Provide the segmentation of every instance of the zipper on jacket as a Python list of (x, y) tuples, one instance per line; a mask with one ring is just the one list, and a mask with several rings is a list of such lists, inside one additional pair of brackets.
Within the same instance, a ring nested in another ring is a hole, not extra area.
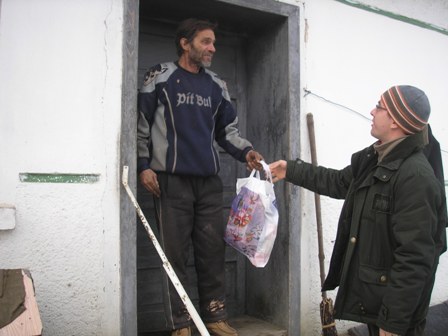
[(168, 103), (171, 120), (173, 129), (174, 137), (174, 156), (173, 165), (171, 171), (173, 173), (175, 173), (175, 169), (177, 164), (177, 135), (176, 128), (174, 122), (174, 116), (170, 100), (167, 92), (165, 88), (163, 88), (163, 91), (166, 97)]

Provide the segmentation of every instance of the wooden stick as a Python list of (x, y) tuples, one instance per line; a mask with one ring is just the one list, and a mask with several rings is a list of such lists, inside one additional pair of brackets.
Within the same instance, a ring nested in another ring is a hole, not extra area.
[[(320, 196), (318, 193), (314, 193), (315, 199), (315, 207), (317, 227), (318, 240), (318, 244), (319, 254), (318, 253), (320, 271), (321, 285), (322, 287), (325, 280), (325, 268), (324, 263), (325, 257), (323, 245), (322, 221), (321, 212), (321, 207)], [(317, 167), (317, 160), (315, 135), (314, 120), (312, 113), (308, 113), (306, 117), (307, 117), (307, 125), (308, 127), (312, 164)], [(326, 293), (324, 290), (321, 297), (326, 298)]]

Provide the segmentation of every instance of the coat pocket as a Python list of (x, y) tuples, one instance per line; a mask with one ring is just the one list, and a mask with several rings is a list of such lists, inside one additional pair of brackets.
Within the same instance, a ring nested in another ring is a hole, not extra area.
[(389, 281), (389, 273), (387, 269), (380, 268), (376, 268), (371, 266), (365, 265), (360, 265), (359, 272), (359, 276), (360, 280), (366, 283), (379, 285), (382, 286), (386, 286)]
[(373, 267), (366, 265), (360, 265), (359, 272), (359, 314), (366, 316), (377, 316), (383, 300), (384, 295), (387, 289), (388, 277), (388, 273), (387, 269)]

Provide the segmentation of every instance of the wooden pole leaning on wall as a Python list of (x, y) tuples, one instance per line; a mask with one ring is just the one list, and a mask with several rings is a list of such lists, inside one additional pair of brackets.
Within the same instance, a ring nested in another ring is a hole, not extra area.
[[(338, 336), (334, 319), (333, 304), (332, 299), (327, 297), (326, 291), (321, 291), (322, 300), (320, 304), (320, 310), (322, 329), (322, 336)], [(321, 289), (325, 280), (325, 267), (324, 262), (325, 258), (323, 242), (321, 207), (320, 196), (318, 193), (314, 193), (318, 241), (318, 253), (321, 284)], [(311, 154), (312, 165), (317, 166), (317, 155), (314, 120), (312, 113), (307, 113), (307, 125), (309, 134), (309, 138)]]

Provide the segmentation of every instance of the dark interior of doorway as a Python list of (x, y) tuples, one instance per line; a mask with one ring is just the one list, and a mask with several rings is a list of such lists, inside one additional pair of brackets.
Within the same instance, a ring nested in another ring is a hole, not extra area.
[[(257, 57), (278, 53), (279, 62), (285, 55), (285, 50), (263, 50), (276, 44), (272, 42), (282, 32), (286, 17), (276, 14), (274, 8), (271, 12), (267, 4), (276, 2), (267, 0), (254, 1), (202, 0), (140, 0), (140, 26), (138, 83), (141, 84), (144, 73), (148, 67), (158, 62), (174, 60), (176, 56), (173, 39), (174, 29), (180, 21), (188, 17), (205, 18), (218, 23), (216, 67), (211, 69), (222, 76), (224, 71), (233, 103), (237, 106), (240, 122), (240, 131), (258, 148), (266, 155), (269, 151), (270, 145), (257, 131), (261, 127), (247, 127), (247, 122), (258, 115), (260, 105), (274, 105), (272, 101), (253, 103), (265, 91), (264, 84), (257, 84), (263, 65)], [(137, 225), (137, 319), (139, 335), (155, 336), (164, 334), (165, 324), (161, 292), (161, 272), (160, 261), (142, 226)], [(226, 253), (226, 266), (229, 312), (231, 316), (247, 314), (258, 317), (272, 319), (269, 315), (272, 309), (261, 300), (253, 300), (253, 296), (246, 287), (249, 280), (252, 288), (264, 288), (258, 282), (258, 277), (251, 275), (245, 258), (229, 247)], [(222, 169), (220, 173), (224, 186), (224, 203), (230, 205), (234, 192), (235, 179), (245, 174), (245, 167), (222, 154)], [(156, 232), (151, 196), (138, 185), (138, 201), (153, 228)], [(183, 284), (196, 306), (197, 293), (194, 288), (195, 276), (192, 270), (190, 284)], [(272, 294), (280, 299), (286, 295), (282, 291), (284, 286), (280, 284), (278, 289), (272, 289)], [(220, 53), (234, 58), (234, 60), (219, 58)], [(268, 117), (268, 107), (265, 107), (266, 113), (260, 117)], [(263, 10), (257, 9), (261, 3), (265, 3)], [(224, 204), (223, 219), (228, 212)], [(229, 75), (229, 71), (235, 72), (235, 76)], [(283, 314), (280, 307), (278, 314)]]

